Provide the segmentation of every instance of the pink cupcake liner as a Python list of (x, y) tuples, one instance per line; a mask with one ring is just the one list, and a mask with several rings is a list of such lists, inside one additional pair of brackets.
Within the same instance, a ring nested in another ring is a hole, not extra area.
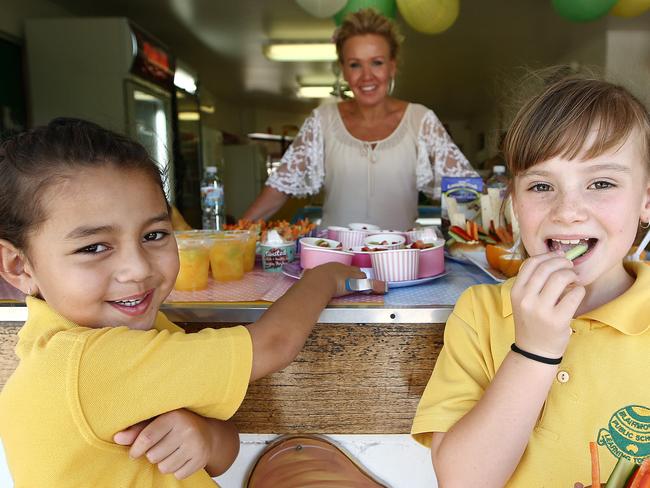
[(380, 280), (389, 282), (400, 281), (414, 280), (418, 278), (418, 273), (420, 252), (416, 249), (399, 249), (397, 250), (382, 251), (371, 254), (371, 259), (375, 277)]
[(338, 232), (338, 239), (335, 240), (340, 241), (344, 250), (347, 250), (357, 246), (363, 246), (366, 235), (364, 231), (350, 230), (342, 230)]

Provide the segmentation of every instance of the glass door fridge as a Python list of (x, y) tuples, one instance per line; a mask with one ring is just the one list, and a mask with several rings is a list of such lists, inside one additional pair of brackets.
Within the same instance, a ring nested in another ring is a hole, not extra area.
[(174, 202), (174, 173), (170, 155), (172, 150), (171, 113), (171, 99), (168, 93), (128, 79), (125, 83), (125, 90), (127, 101), (127, 115), (129, 135), (143, 145), (158, 164), (164, 176), (165, 191), (170, 202)]

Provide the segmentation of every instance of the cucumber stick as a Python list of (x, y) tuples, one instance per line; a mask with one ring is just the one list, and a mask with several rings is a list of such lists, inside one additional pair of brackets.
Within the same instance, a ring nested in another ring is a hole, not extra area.
[(622, 457), (620, 457), (611, 474), (606, 484), (605, 488), (624, 488), (627, 480), (634, 470), (636, 466), (636, 464)]
[(585, 244), (579, 244), (566, 252), (565, 255), (566, 258), (571, 261), (575, 259), (583, 254), (588, 250), (588, 246)]

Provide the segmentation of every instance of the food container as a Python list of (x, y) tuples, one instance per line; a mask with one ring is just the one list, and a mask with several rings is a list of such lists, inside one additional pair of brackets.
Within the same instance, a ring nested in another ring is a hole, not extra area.
[(175, 282), (174, 289), (181, 291), (196, 291), (206, 289), (208, 285), (208, 281), (210, 261), (210, 250), (214, 242), (214, 238), (190, 231), (177, 234), (176, 238), (179, 254), (180, 268)]
[(311, 248), (334, 249), (341, 249), (341, 243), (337, 241), (328, 239), (316, 238), (304, 238), (299, 241), (299, 253), (301, 262), (305, 261), (305, 250)]
[(381, 230), (379, 226), (371, 224), (363, 223), (350, 223), (348, 225), (349, 229), (354, 230), (359, 230), (365, 232), (367, 235), (380, 232)]
[(216, 236), (210, 254), (210, 262), (212, 277), (217, 281), (233, 281), (242, 279), (244, 275), (244, 255), (248, 238), (242, 235), (230, 234), (227, 232), (215, 232)]
[(341, 247), (341, 243), (339, 241), (326, 238), (310, 237), (304, 237), (299, 240), (300, 246), (313, 247), (321, 247), (325, 248), (336, 249)]
[(365, 231), (359, 230), (344, 229), (338, 232), (338, 239), (341, 243), (344, 250), (348, 250), (356, 246), (360, 246), (364, 245), (364, 239), (367, 235)]
[(401, 231), (389, 229), (385, 229), (377, 232), (373, 232), (373, 234), (393, 234), (401, 236), (405, 238), (406, 241), (407, 236), (407, 232), (405, 231)]
[(411, 230), (406, 233), (407, 240), (407, 244), (413, 243), (419, 240), (425, 243), (432, 243), (444, 238), (441, 232), (437, 227), (424, 227), (420, 228)]
[(353, 252), (354, 256), (352, 260), (352, 265), (362, 268), (371, 268), (372, 266), (371, 255), (376, 252), (380, 252), (387, 249), (381, 248), (376, 248), (373, 250), (365, 246), (356, 246), (352, 248), (351, 252)]
[(338, 262), (347, 265), (351, 265), (354, 253), (345, 251), (319, 247), (310, 247), (304, 246), (301, 251), (301, 260), (300, 264), (303, 269), (309, 269), (322, 264), (330, 262)]
[(396, 233), (382, 233), (380, 234), (373, 234), (364, 238), (363, 243), (367, 247), (371, 248), (398, 249), (403, 248), (406, 241), (405, 237)]
[(335, 226), (329, 226), (327, 229), (327, 238), (334, 240), (340, 241), (339, 231), (346, 231), (351, 230), (345, 227)]
[(257, 237), (257, 232), (253, 230), (234, 230), (230, 231), (225, 231), (225, 235), (229, 235), (240, 236), (244, 241), (243, 262), (244, 272), (248, 272), (253, 271), (255, 264)]
[(396, 249), (372, 253), (371, 258), (374, 275), (376, 279), (390, 282), (414, 280), (418, 278), (420, 250), (416, 249)]
[(264, 243), (260, 244), (260, 252), (262, 259), (262, 267), (264, 271), (273, 272), (281, 272), (283, 265), (293, 262), (295, 258), (296, 248), (296, 241), (289, 241), (291, 242), (275, 243)]
[(418, 278), (424, 278), (434, 276), (443, 273), (445, 269), (444, 260), (444, 240), (439, 240), (432, 247), (421, 249), (419, 249), (419, 253)]

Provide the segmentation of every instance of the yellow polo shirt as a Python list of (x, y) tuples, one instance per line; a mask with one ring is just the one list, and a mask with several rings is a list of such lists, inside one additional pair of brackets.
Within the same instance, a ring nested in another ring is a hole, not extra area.
[[(619, 457), (623, 456), (638, 463), (650, 454), (650, 389), (648, 378), (650, 371), (650, 265), (632, 262), (625, 267), (636, 279), (631, 288), (612, 301), (573, 320), (570, 326), (574, 331), (542, 411), (520, 463), (507, 485), (511, 487), (559, 488), (572, 487), (577, 480), (590, 485), (590, 470), (589, 441), (598, 441), (601, 471), (606, 480)], [(411, 433), (422, 444), (430, 446), (431, 432), (446, 432), (478, 402), (507, 354), (514, 339), (514, 329), (510, 293), (514, 280), (510, 280), (501, 285), (479, 285), (466, 290), (460, 298), (446, 324), (443, 347), (417, 410)]]
[(127, 447), (116, 445), (112, 439), (114, 434), (138, 422), (183, 406), (205, 417), (227, 419), (235, 413), (246, 393), (252, 364), (252, 347), (249, 332), (243, 327), (208, 329), (189, 335), (159, 313), (153, 330), (146, 331), (133, 330), (123, 327), (93, 329), (78, 326), (59, 315), (42, 300), (28, 297), (28, 320), (20, 331), (16, 350), (20, 363), (0, 394), (0, 431), (10, 469), (16, 488), (25, 487), (112, 487), (216, 487), (214, 482), (203, 469), (184, 481), (179, 481), (172, 475), (164, 475), (144, 458), (129, 459)]

